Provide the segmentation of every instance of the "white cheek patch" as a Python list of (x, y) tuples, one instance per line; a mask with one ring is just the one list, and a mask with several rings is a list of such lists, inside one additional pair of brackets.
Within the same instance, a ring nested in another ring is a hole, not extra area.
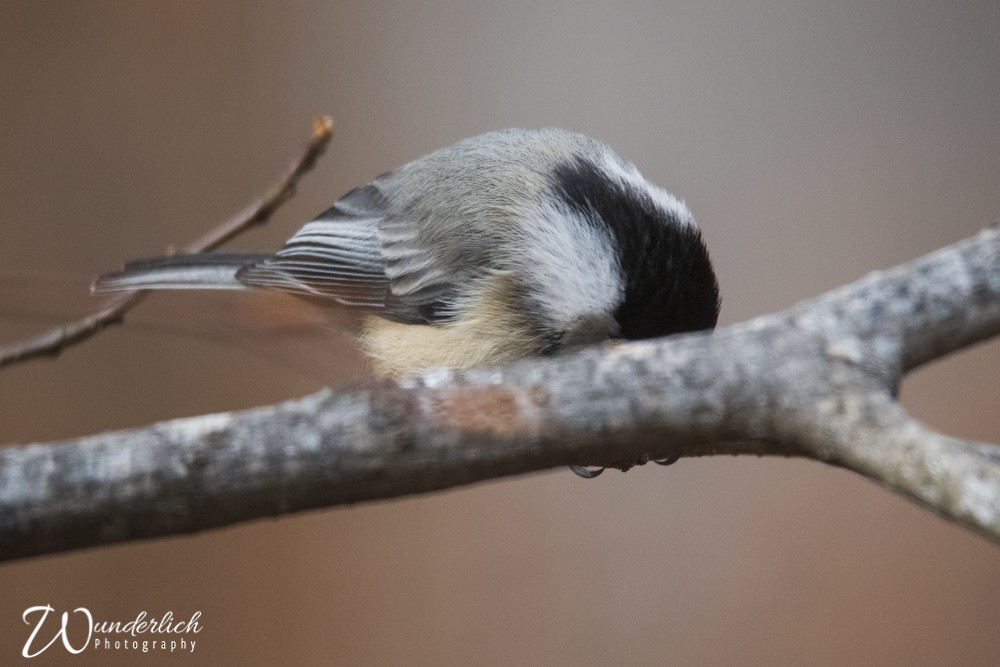
[(557, 326), (568, 328), (583, 316), (611, 313), (616, 309), (624, 295), (624, 279), (615, 246), (609, 232), (598, 222), (587, 220), (565, 206), (550, 205), (542, 208), (537, 216), (525, 222), (522, 227), (523, 243), (516, 245), (523, 253), (511, 259), (514, 264), (521, 267), (518, 273), (531, 277), (535, 284), (534, 298), (543, 311)]
[(667, 191), (647, 181), (633, 164), (623, 162), (613, 156), (605, 156), (600, 165), (608, 176), (620, 182), (630, 189), (646, 194), (655, 205), (680, 223), (691, 226), (697, 226), (693, 215), (684, 202)]

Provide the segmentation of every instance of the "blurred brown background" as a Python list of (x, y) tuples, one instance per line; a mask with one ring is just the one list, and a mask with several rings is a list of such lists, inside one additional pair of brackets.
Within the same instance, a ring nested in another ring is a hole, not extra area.
[[(338, 131), (327, 156), (269, 227), (240, 239), (236, 247), (270, 249), (352, 186), (409, 159), (469, 135), (506, 126), (561, 126), (598, 136), (638, 164), (647, 176), (686, 199), (703, 226), (723, 285), (723, 324), (769, 312), (965, 237), (1000, 218), (1000, 4), (983, 2), (826, 2), (666, 3), (482, 2), (390, 3), (368, 2), (0, 2), (0, 270), (58, 275), (77, 291), (52, 294), (31, 319), (15, 318), (16, 298), (0, 305), (0, 340), (9, 341), (45, 326), (42, 315), (87, 307), (85, 284), (96, 273), (193, 238), (261, 192), (297, 152), (314, 112), (335, 115)], [(140, 611), (203, 614), (196, 652), (184, 657), (86, 651), (71, 664), (511, 664), (1000, 665), (1000, 549), (849, 473), (802, 460), (706, 459), (582, 480), (563, 470), (426, 496), (257, 522), (195, 536), (103, 548), (0, 566), (0, 664), (16, 661), (29, 629), (20, 616), (29, 605), (85, 606), (102, 619), (130, 620)], [(358, 377), (358, 365), (337, 344), (311, 348), (325, 359), (320, 378), (301, 372), (303, 348), (172, 332), (216, 311), (196, 294), (184, 301), (149, 299), (134, 321), (52, 360), (0, 371), (0, 443), (50, 440), (180, 416), (266, 404)], [(922, 370), (904, 383), (902, 401), (923, 420), (954, 435), (1000, 441), (999, 343), (990, 343)], [(70, 657), (55, 646), (35, 662), (56, 665)]]

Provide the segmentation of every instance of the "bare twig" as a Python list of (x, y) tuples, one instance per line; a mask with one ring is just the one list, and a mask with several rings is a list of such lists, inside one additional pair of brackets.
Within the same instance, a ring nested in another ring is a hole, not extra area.
[(230, 219), (186, 247), (184, 251), (188, 253), (202, 252), (216, 248), (252, 226), (266, 222), (278, 207), (294, 195), (297, 181), (315, 165), (316, 161), (325, 150), (332, 135), (334, 124), (332, 118), (325, 116), (319, 116), (313, 120), (312, 133), (301, 156), (291, 164), (284, 175), (267, 192)]
[[(324, 151), (332, 135), (334, 121), (325, 115), (314, 119), (312, 133), (301, 156), (291, 164), (278, 182), (244, 209), (183, 249), (186, 254), (212, 250), (254, 226), (266, 222), (278, 207), (293, 196), (298, 179), (313, 167), (317, 159)], [(120, 323), (125, 314), (141, 301), (146, 293), (142, 290), (123, 293), (106, 302), (95, 312), (81, 319), (58, 326), (39, 335), (18, 343), (0, 347), (0, 367), (44, 356), (56, 356), (68, 347), (88, 339), (110, 324)]]
[(902, 375), (921, 364), (1000, 333), (1000, 229), (995, 228), (927, 256), (774, 314), (708, 333), (588, 350), (567, 357), (533, 360), (501, 368), (464, 371), (433, 370), (402, 384), (385, 383), (342, 393), (325, 390), (305, 398), (253, 410), (180, 419), (133, 430), (0, 450), (0, 558), (10, 559), (120, 541), (191, 532), (245, 520), (312, 508), (417, 493), (574, 463), (609, 466), (639, 459), (730, 454), (802, 456), (852, 469), (958, 523), (1000, 543), (1000, 447), (935, 435), (907, 415), (893, 399)]

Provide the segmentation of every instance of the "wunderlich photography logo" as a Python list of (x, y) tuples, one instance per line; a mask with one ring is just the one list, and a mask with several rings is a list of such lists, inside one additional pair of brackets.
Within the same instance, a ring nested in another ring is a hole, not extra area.
[(196, 611), (185, 619), (179, 619), (170, 610), (159, 616), (152, 616), (142, 610), (133, 619), (126, 621), (96, 621), (88, 608), (76, 607), (72, 612), (64, 611), (57, 617), (52, 606), (47, 604), (30, 607), (23, 612), (22, 618), (26, 625), (33, 627), (22, 650), (23, 658), (33, 658), (43, 653), (60, 641), (63, 649), (72, 654), (79, 654), (88, 649), (99, 651), (123, 651), (147, 653), (154, 652), (194, 652), (197, 643), (195, 637), (203, 628), (200, 623), (201, 611)]

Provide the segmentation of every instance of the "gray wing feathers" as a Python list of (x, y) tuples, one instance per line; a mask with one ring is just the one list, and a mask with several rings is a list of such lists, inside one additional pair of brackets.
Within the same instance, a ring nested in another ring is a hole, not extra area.
[(305, 295), (331, 298), (345, 305), (369, 308), (392, 320), (410, 323), (424, 323), (446, 317), (441, 305), (455, 289), (453, 276), (446, 275), (420, 232), (420, 226), (407, 211), (392, 210), (381, 188), (391, 187), (393, 175), (388, 173), (370, 184), (353, 190), (315, 220), (307, 224), (271, 258), (240, 270), (236, 278), (248, 285), (279, 289)]
[(237, 278), (247, 285), (271, 288), (302, 294), (333, 299), (345, 305), (379, 309), (384, 308), (388, 287), (378, 234), (378, 228), (384, 214), (384, 199), (375, 186), (370, 184), (354, 190), (296, 233), (274, 256), (238, 271)]
[(380, 236), (385, 263), (385, 273), (392, 283), (392, 293), (403, 300), (408, 298), (416, 304), (429, 303), (437, 299), (451, 287), (449, 279), (441, 269), (440, 264), (432, 254), (427, 251), (419, 236), (417, 227), (407, 219), (385, 220), (380, 231)]

